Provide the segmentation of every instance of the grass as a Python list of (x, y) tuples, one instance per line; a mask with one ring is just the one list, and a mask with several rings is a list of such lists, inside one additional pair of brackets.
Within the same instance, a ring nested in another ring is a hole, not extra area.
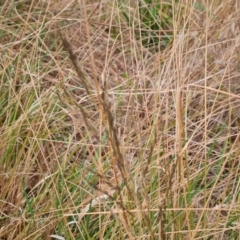
[[(194, 239), (239, 239), (240, 231), (239, 216), (240, 208), (239, 129), (240, 125), (239, 70), (239, 6), (231, 1), (185, 1), (181, 4), (176, 1), (170, 1), (161, 7), (161, 2), (149, 1), (151, 5), (139, 10), (143, 3), (136, 6), (134, 1), (83, 1), (81, 6), (75, 1), (48, 1), (12, 0), (0, 4), (0, 59), (0, 239)], [(171, 25), (157, 25), (157, 29), (142, 16), (142, 12), (147, 13), (151, 21), (157, 21), (157, 12)], [(154, 49), (147, 45), (145, 39), (147, 32), (154, 37)], [(170, 8), (171, 12), (167, 19), (166, 13)], [(165, 44), (166, 37), (171, 40)]]

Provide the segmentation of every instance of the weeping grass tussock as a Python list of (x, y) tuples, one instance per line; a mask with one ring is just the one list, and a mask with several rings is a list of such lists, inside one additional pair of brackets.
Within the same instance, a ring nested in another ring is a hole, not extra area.
[(240, 233), (240, 138), (240, 86), (239, 82), (240, 68), (240, 23), (238, 1), (153, 1), (111, 1), (78, 1), (12, 0), (0, 3), (0, 179), (0, 239), (150, 239), (239, 239)]

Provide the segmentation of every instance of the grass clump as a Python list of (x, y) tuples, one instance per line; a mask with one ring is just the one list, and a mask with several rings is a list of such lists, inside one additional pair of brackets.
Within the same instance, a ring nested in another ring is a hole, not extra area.
[[(0, 95), (0, 239), (239, 239), (239, 113), (240, 105), (238, 79), (239, 71), (238, 8), (229, 1), (223, 3), (216, 1), (209, 5), (202, 1), (180, 3), (176, 2), (139, 1), (138, 5), (134, 2), (106, 1), (102, 2), (84, 1), (81, 6), (75, 1), (38, 1), (9, 1), (0, 5), (0, 46), (1, 50), (0, 73), (1, 80)], [(161, 39), (154, 32), (166, 34)]]

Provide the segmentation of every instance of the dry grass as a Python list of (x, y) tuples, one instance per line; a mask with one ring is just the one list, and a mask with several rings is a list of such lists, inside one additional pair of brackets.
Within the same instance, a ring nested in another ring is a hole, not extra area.
[[(116, 1), (43, 1), (19, 0), (0, 3), (0, 75), (1, 79), (0, 92), (0, 239), (177, 239), (240, 239), (240, 171), (239, 167), (240, 153), (239, 131), (240, 127), (240, 86), (238, 81), (240, 70), (240, 30), (239, 7), (235, 1), (198, 1), (194, 4), (190, 0), (174, 5), (173, 28), (174, 37), (170, 45), (162, 51), (152, 51), (142, 46), (141, 39), (136, 40), (135, 35), (139, 20), (135, 1), (125, 1), (122, 11)], [(121, 11), (128, 13), (136, 24), (135, 29), (127, 25)]]

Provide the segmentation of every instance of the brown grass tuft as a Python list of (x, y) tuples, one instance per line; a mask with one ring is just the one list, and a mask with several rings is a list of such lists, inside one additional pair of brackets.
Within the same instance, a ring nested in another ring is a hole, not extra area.
[[(0, 4), (0, 74), (0, 239), (185, 239), (239, 239), (239, 165), (240, 89), (238, 81), (240, 52), (239, 37), (239, 5), (234, 1), (195, 1), (172, 2), (174, 11), (168, 30), (161, 34), (173, 33), (173, 37), (166, 49), (151, 49), (142, 45), (141, 26), (138, 5), (133, 1), (69, 1), (8, 1)], [(133, 24), (126, 23), (126, 14)]]

